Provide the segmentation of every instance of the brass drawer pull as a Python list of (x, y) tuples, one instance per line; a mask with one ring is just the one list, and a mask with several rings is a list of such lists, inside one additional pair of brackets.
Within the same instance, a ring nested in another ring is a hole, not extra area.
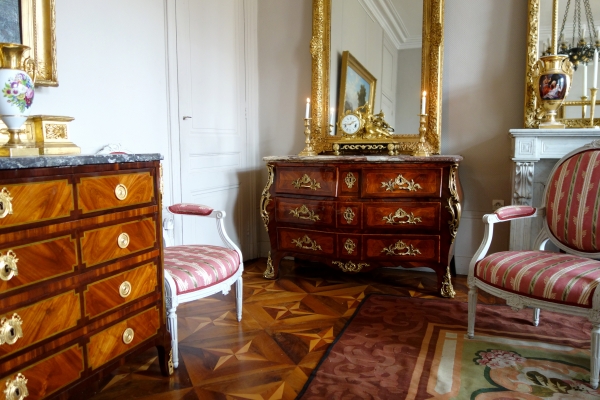
[(13, 381), (7, 379), (6, 384), (6, 389), (4, 390), (5, 398), (7, 400), (22, 400), (29, 395), (28, 390), (26, 385), (28, 381), (22, 373), (18, 373)]
[(344, 218), (348, 224), (350, 224), (352, 223), (354, 218), (355, 218), (355, 214), (352, 209), (353, 208), (347, 207), (344, 212), (343, 215)]
[(344, 181), (349, 189), (351, 189), (354, 185), (357, 180), (352, 172), (348, 172), (345, 177)]
[(297, 209), (290, 210), (290, 214), (299, 219), (310, 220), (314, 222), (320, 220), (320, 217), (313, 211), (308, 209), (307, 205), (303, 205), (299, 208), (295, 208)]
[(292, 239), (292, 243), (296, 245), (296, 247), (299, 247), (304, 249), (318, 251), (318, 250), (322, 250), (321, 246), (311, 239), (306, 235), (304, 237), (296, 239)]
[(9, 214), (13, 214), (12, 201), (13, 198), (11, 197), (10, 193), (6, 187), (3, 187), (1, 191), (0, 192), (0, 219), (5, 217)]
[(304, 174), (304, 176), (292, 182), (292, 185), (297, 189), (303, 188), (307, 188), (312, 190), (316, 190), (321, 188), (321, 187), (320, 183), (315, 180), (317, 179), (311, 180), (310, 177), (306, 174)]
[(120, 285), (119, 289), (119, 293), (122, 298), (124, 298), (128, 297), (131, 293), (132, 286), (129, 281), (125, 281)]
[(118, 246), (123, 249), (127, 248), (130, 242), (130, 238), (128, 234), (124, 232), (119, 235), (117, 240), (118, 242)]
[(131, 328), (127, 328), (124, 332), (122, 337), (123, 341), (125, 344), (129, 344), (133, 341), (134, 335), (134, 330)]
[(18, 271), (17, 264), (18, 260), (15, 253), (9, 249), (5, 255), (0, 255), (0, 279), (4, 281), (9, 281), (14, 276), (18, 276)]
[(355, 264), (354, 262), (350, 261), (346, 262), (346, 263), (338, 261), (331, 262), (335, 265), (339, 266), (340, 269), (344, 272), (358, 272), (362, 270), (362, 268), (367, 267), (370, 265), (366, 263), (361, 263)]
[(410, 214), (405, 211), (401, 208), (398, 208), (394, 213), (390, 213), (388, 217), (384, 216), (382, 219), (388, 224), (416, 224), (422, 221), (421, 217), (415, 217), (412, 212)]
[(414, 182), (414, 180), (409, 181), (400, 174), (396, 178), (387, 182), (382, 182), (382, 187), (386, 187), (386, 191), (391, 191), (393, 192), (396, 188), (400, 190), (415, 191), (423, 188), (419, 184)]
[(419, 249), (414, 248), (412, 244), (406, 245), (401, 239), (393, 245), (391, 245), (387, 248), (383, 248), (381, 252), (385, 252), (387, 255), (402, 256), (406, 255), (410, 256), (414, 256), (421, 253)]
[(9, 345), (16, 343), (18, 339), (23, 337), (22, 324), (22, 320), (20, 316), (15, 313), (10, 319), (5, 317), (0, 320), (0, 345), (5, 343)]
[(118, 184), (115, 188), (114, 192), (117, 199), (122, 201), (123, 200), (127, 198), (128, 192), (127, 188), (126, 186), (122, 184)]

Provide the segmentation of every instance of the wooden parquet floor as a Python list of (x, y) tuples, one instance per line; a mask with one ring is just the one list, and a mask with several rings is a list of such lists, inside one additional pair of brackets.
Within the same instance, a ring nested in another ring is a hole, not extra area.
[[(102, 390), (91, 399), (96, 400), (120, 399), (175, 400), (249, 399), (254, 400), (293, 400), (302, 388), (310, 374), (363, 298), (370, 293), (385, 293), (416, 297), (439, 298), (436, 289), (436, 275), (432, 272), (389, 269), (379, 269), (369, 273), (357, 274), (343, 274), (320, 264), (289, 260), (282, 260), (279, 280), (267, 280), (261, 277), (266, 267), (266, 258), (245, 262), (243, 319), (239, 324), (235, 317), (234, 290), (225, 296), (219, 293), (208, 298), (180, 305), (177, 310), (178, 318), (180, 363), (173, 376), (167, 379), (160, 374), (156, 350), (152, 349), (130, 358), (101, 383)], [(452, 279), (456, 295), (452, 301), (467, 301), (466, 276), (457, 276)], [(490, 304), (502, 301), (480, 292), (480, 302)]]

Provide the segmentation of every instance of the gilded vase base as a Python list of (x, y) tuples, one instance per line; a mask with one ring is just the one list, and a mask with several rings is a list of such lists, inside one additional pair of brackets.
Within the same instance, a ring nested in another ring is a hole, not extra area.
[(32, 147), (10, 147), (0, 146), (0, 157), (18, 157), (35, 156), (39, 156), (38, 148)]
[(81, 153), (81, 149), (73, 143), (62, 143), (50, 144), (46, 143), (41, 146), (37, 146), (38, 155), (64, 155), (79, 154)]
[(565, 124), (560, 123), (556, 121), (552, 122), (542, 122), (540, 123), (538, 128), (541, 129), (565, 129)]

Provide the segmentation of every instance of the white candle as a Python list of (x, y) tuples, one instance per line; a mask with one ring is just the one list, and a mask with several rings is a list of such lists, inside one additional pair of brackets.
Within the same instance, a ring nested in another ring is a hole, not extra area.
[(583, 91), (582, 96), (587, 96), (587, 64), (584, 64), (583, 67)]
[(598, 88), (597, 84), (598, 74), (598, 52), (596, 49), (594, 52), (594, 59), (593, 57), (594, 62), (593, 81), (593, 86), (594, 88)]
[(421, 114), (425, 114), (426, 110), (426, 91), (423, 91), (423, 93), (421, 103)]
[(331, 107), (330, 110), (330, 125), (334, 125), (334, 119), (335, 111), (333, 107)]
[(306, 118), (310, 118), (310, 98), (307, 98), (306, 107), (305, 119)]

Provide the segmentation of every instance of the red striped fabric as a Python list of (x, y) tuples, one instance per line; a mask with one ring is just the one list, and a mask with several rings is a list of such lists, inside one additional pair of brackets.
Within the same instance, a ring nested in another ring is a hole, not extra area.
[(547, 196), (547, 213), (546, 217), (548, 225), (552, 233), (560, 242), (569, 247), (585, 252), (600, 252), (600, 150), (589, 150), (573, 156), (564, 161), (557, 169), (549, 182), (549, 188)]
[(182, 294), (205, 288), (218, 283), (232, 276), (238, 271), (240, 263), (239, 256), (236, 251), (224, 247), (205, 245), (184, 245), (164, 248), (164, 270), (174, 279), (177, 289), (177, 295)]
[(558, 302), (575, 306), (591, 308), (592, 297), (600, 280), (600, 261), (566, 254), (538, 251), (505, 251), (492, 254), (479, 261), (476, 266), (475, 276), (480, 280), (498, 288), (511, 292), (545, 300)]
[(197, 215), (206, 216), (212, 213), (213, 208), (204, 205), (188, 203), (178, 203), (180, 204), (175, 204), (168, 207), (169, 211), (175, 214), (193, 215)]
[(536, 208), (529, 206), (520, 206), (510, 205), (512, 206), (507, 206), (499, 208), (495, 212), (499, 220), (504, 220), (521, 217), (531, 216), (536, 212)]

